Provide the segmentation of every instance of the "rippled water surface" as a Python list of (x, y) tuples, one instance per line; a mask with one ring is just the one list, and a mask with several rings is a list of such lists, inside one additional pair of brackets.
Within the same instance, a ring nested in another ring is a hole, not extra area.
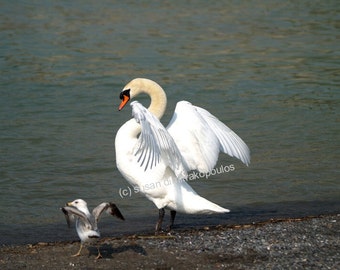
[[(207, 109), (234, 130), (249, 146), (252, 158), (250, 166), (246, 167), (239, 161), (222, 154), (215, 168), (233, 165), (234, 170), (196, 179), (190, 183), (201, 195), (231, 210), (231, 214), (217, 217), (218, 222), (263, 214), (267, 217), (284, 212), (288, 215), (310, 213), (339, 212), (340, 193), (339, 172), (340, 149), (339, 140), (340, 67), (339, 44), (339, 1), (138, 1), (10, 1), (2, 1), (0, 5), (0, 95), (0, 166), (0, 226), (3, 244), (22, 242), (25, 237), (40, 241), (53, 238), (55, 231), (61, 232), (65, 225), (63, 216), (59, 209), (66, 202), (80, 197), (87, 200), (91, 207), (104, 200), (114, 200), (128, 219), (124, 223), (112, 222), (117, 231), (134, 230), (130, 220), (140, 220), (143, 227), (152, 228), (157, 212), (152, 203), (137, 193), (131, 192), (127, 183), (116, 169), (114, 142), (115, 135), (120, 126), (132, 116), (130, 106), (118, 113), (119, 93), (127, 82), (136, 77), (145, 77), (157, 81), (167, 92), (169, 103), (167, 113), (162, 121), (167, 125), (177, 101), (184, 99)], [(209, 222), (209, 217), (194, 217), (181, 214), (176, 222), (182, 227)], [(143, 96), (139, 100), (148, 106), (148, 98)], [(143, 223), (143, 219), (150, 220), (151, 225)]]

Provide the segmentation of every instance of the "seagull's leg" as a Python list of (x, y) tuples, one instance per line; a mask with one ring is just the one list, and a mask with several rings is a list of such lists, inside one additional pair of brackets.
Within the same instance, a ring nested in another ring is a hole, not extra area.
[(83, 248), (83, 244), (81, 242), (80, 247), (79, 251), (75, 254), (71, 256), (74, 257), (80, 256), (82, 248)]
[(97, 247), (98, 253), (97, 257), (95, 258), (96, 260), (102, 258), (102, 255), (101, 255), (99, 247)]
[(170, 219), (169, 232), (171, 230), (174, 224), (175, 217), (176, 215), (176, 211), (175, 210), (171, 210), (170, 212), (171, 216)]
[(165, 212), (164, 208), (160, 208), (162, 209), (159, 209), (159, 218), (157, 223), (156, 224), (156, 235), (159, 231), (160, 233), (161, 227), (165, 213)]

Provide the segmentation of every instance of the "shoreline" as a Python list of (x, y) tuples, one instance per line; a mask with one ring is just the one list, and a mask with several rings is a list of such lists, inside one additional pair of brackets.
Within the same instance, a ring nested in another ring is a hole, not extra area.
[(327, 214), (316, 216), (308, 216), (300, 218), (281, 218), (245, 224), (223, 225), (206, 226), (202, 228), (175, 229), (169, 234), (162, 234), (158, 236), (148, 233), (124, 235), (120, 237), (102, 237), (99, 243), (103, 258), (95, 261), (96, 248), (92, 246), (84, 248), (80, 257), (69, 257), (79, 249), (79, 241), (39, 242), (35, 244), (15, 245), (4, 245), (0, 247), (0, 269), (40, 269), (46, 267), (50, 269), (128, 269), (265, 269), (278, 267), (284, 269), (340, 269), (340, 214)]
[[(247, 205), (239, 207), (232, 207), (231, 213), (208, 215), (192, 215), (177, 213), (174, 227), (174, 231), (185, 230), (190, 228), (199, 229), (209, 226), (215, 226), (220, 225), (227, 226), (231, 226), (235, 224), (245, 224), (262, 222), (274, 219), (300, 218), (306, 216), (330, 215), (340, 213), (340, 200), (329, 201), (297, 202), (284, 202), (267, 204)], [(33, 244), (39, 242), (55, 242), (62, 241), (79, 240), (73, 225), (68, 228), (62, 213), (57, 209), (55, 213), (49, 213), (53, 216), (58, 217), (57, 222), (49, 223), (27, 224), (18, 224), (14, 223), (0, 224), (0, 247), (4, 245), (16, 245)], [(125, 221), (117, 220), (105, 215), (100, 221), (99, 227), (102, 237), (119, 237), (124, 235), (153, 233), (158, 216), (158, 211), (152, 209), (147, 211), (145, 216), (128, 211), (124, 211)], [(169, 220), (169, 213), (167, 210), (163, 225), (167, 227)]]

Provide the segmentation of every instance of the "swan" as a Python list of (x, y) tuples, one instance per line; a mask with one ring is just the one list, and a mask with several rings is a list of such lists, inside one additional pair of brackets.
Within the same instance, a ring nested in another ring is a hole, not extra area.
[[(105, 211), (109, 214), (118, 218), (124, 220), (124, 218), (117, 206), (113, 203), (103, 202), (93, 209), (92, 214), (89, 212), (86, 201), (82, 199), (76, 199), (75, 201), (69, 202), (63, 207), (61, 209), (65, 216), (68, 225), (70, 228), (71, 218), (76, 218), (76, 230), (81, 242), (79, 251), (71, 257), (80, 256), (84, 243), (96, 241), (100, 237), (100, 233), (98, 229), (97, 224), (101, 214)], [(98, 259), (102, 257), (99, 249), (97, 246), (98, 252), (96, 259)]]
[(147, 109), (137, 101), (131, 102), (133, 118), (121, 126), (116, 135), (115, 141), (116, 161), (117, 168), (127, 181), (156, 205), (159, 211), (159, 216), (156, 225), (156, 233), (160, 232), (166, 208), (169, 209), (171, 215), (169, 229), (171, 229), (174, 223), (176, 212), (191, 214), (201, 214), (224, 213), (230, 212), (230, 210), (222, 207), (198, 195), (187, 182), (188, 172), (195, 170), (202, 173), (209, 173), (215, 166), (220, 152), (226, 153), (231, 156), (239, 159), (248, 166), (250, 162), (250, 150), (239, 136), (209, 112), (186, 101), (178, 101), (172, 118), (166, 129), (160, 121), (165, 111), (167, 103), (167, 97), (162, 87), (154, 81), (144, 78), (136, 78), (127, 84), (120, 93), (121, 102), (118, 109), (120, 112), (130, 100), (143, 93), (149, 95), (151, 99), (151, 104)]

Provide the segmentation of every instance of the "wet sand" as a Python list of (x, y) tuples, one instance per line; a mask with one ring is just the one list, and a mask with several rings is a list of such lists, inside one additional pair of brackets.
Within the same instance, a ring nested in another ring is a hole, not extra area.
[(240, 225), (222, 225), (206, 227), (199, 229), (181, 229), (155, 236), (151, 234), (127, 235), (117, 238), (102, 238), (99, 243), (103, 259), (96, 260), (97, 251), (95, 247), (85, 247), (80, 257), (70, 257), (79, 250), (79, 242), (41, 242), (33, 244), (14, 246), (1, 246), (0, 251), (0, 269), (7, 269), (145, 269), (340, 269), (340, 214), (290, 219), (274, 219), (263, 222)]

